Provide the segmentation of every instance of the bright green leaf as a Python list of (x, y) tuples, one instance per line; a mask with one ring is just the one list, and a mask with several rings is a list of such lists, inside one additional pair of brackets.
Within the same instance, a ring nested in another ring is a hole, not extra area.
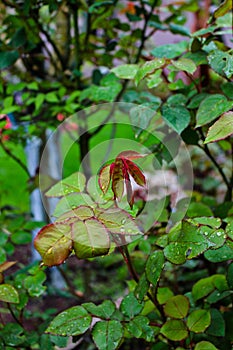
[(178, 319), (182, 319), (182, 318), (186, 317), (187, 314), (189, 310), (189, 302), (187, 298), (185, 296), (181, 295), (176, 295), (167, 300), (164, 306), (164, 311), (167, 316)]
[(197, 117), (197, 125), (196, 127), (202, 126), (209, 123), (218, 117), (225, 112), (226, 112), (232, 108), (233, 102), (228, 101), (224, 95), (217, 94), (213, 94), (213, 95), (206, 97), (201, 103), (198, 109), (196, 119)]
[(155, 58), (154, 60), (148, 61), (138, 68), (137, 72), (134, 78), (136, 86), (137, 86), (142, 79), (148, 75), (152, 74), (154, 71), (162, 67), (165, 63), (166, 62), (164, 58)]
[(138, 65), (134, 64), (124, 64), (126, 65), (121, 65), (116, 67), (110, 70), (119, 78), (124, 79), (134, 79), (136, 74), (138, 70)]
[(201, 333), (205, 331), (207, 327), (209, 327), (211, 320), (210, 312), (206, 310), (200, 310), (202, 309), (198, 310), (194, 310), (188, 317), (187, 321), (187, 325), (190, 331), (197, 333)]
[(154, 57), (163, 58), (163, 57), (167, 58), (172, 59), (181, 55), (188, 47), (188, 42), (186, 41), (180, 41), (180, 42), (173, 44), (167, 44), (159, 46), (155, 48), (151, 51), (151, 53)]
[(92, 318), (91, 317), (85, 309), (81, 306), (74, 306), (62, 312), (55, 317), (52, 321), (49, 326), (46, 330), (46, 333), (49, 333), (57, 335), (66, 336), (74, 336), (79, 335), (85, 333), (88, 328), (90, 327)]
[(165, 337), (173, 341), (180, 341), (188, 337), (188, 332), (184, 323), (180, 320), (168, 320), (162, 327), (160, 331)]
[(193, 74), (196, 70), (197, 68), (194, 62), (190, 59), (181, 57), (181, 58), (176, 61), (172, 60), (172, 63), (174, 67), (178, 69), (178, 71), (185, 71), (191, 74)]
[(46, 193), (46, 196), (51, 197), (58, 197), (65, 196), (71, 193), (78, 192), (82, 192), (84, 189), (86, 180), (84, 175), (82, 173), (76, 172), (64, 179), (63, 179), (50, 188)]
[(233, 112), (229, 111), (230, 112), (225, 113), (209, 128), (207, 136), (204, 143), (215, 142), (226, 138), (233, 134)]
[(207, 341), (202, 341), (198, 343), (197, 343), (194, 349), (195, 350), (218, 350), (213, 344)]
[(172, 296), (173, 298), (174, 293), (167, 287), (158, 287), (157, 292), (157, 299), (160, 305), (161, 304), (165, 304)]
[(0, 301), (10, 303), (19, 303), (19, 296), (17, 290), (12, 286), (8, 284), (0, 284)]

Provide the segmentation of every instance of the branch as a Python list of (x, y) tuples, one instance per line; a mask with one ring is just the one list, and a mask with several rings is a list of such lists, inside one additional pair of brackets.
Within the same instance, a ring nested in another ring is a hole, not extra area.
[(10, 149), (5, 146), (0, 136), (0, 144), (2, 148), (8, 156), (12, 158), (26, 173), (29, 178), (31, 178), (30, 172), (29, 171), (27, 167), (21, 160), (21, 159), (14, 155), (10, 150)]

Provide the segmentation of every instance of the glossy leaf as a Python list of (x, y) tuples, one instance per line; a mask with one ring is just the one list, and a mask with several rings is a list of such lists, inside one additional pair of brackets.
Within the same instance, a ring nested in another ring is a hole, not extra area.
[(187, 321), (187, 325), (190, 331), (197, 333), (200, 333), (205, 331), (209, 326), (211, 322), (211, 319), (210, 312), (206, 310), (200, 310), (202, 309), (198, 310), (194, 310), (188, 317)]
[(79, 335), (85, 333), (88, 328), (90, 327), (92, 318), (91, 317), (85, 309), (81, 306), (74, 306), (62, 312), (55, 317), (52, 321), (49, 326), (46, 330), (46, 333), (49, 333), (64, 336), (74, 336)]
[(174, 106), (175, 105), (164, 104), (162, 107), (162, 116), (163, 118), (168, 124), (170, 126), (179, 134), (187, 127), (190, 121), (191, 117), (189, 112), (185, 107), (180, 105)]
[(8, 303), (19, 303), (19, 295), (17, 291), (12, 285), (8, 284), (0, 284), (0, 301)]
[(54, 224), (50, 224), (41, 229), (37, 235), (34, 241), (34, 245), (37, 250), (41, 256), (43, 260), (44, 265), (49, 266), (59, 265), (65, 261), (71, 252), (72, 248), (71, 231), (70, 226), (64, 223), (58, 223)]
[(71, 193), (78, 192), (82, 192), (84, 189), (86, 180), (83, 174), (77, 172), (64, 179), (63, 179), (53, 186), (46, 192), (46, 196), (51, 197), (58, 197), (65, 196)]
[(187, 298), (185, 296), (181, 295), (176, 295), (167, 300), (164, 306), (164, 311), (167, 316), (178, 319), (182, 319), (182, 318), (186, 317), (187, 314), (189, 310), (189, 302)]
[(72, 232), (71, 234), (73, 242), (73, 248), (76, 255), (79, 259), (83, 259), (98, 256), (104, 255), (108, 253), (110, 248), (110, 241), (108, 233), (104, 225), (94, 218), (91, 218), (84, 221), (78, 221), (74, 222), (72, 226)]
[(150, 255), (147, 261), (146, 266), (146, 275), (149, 282), (156, 286), (158, 282), (164, 267), (165, 262), (164, 255), (162, 251), (156, 251)]
[(123, 314), (125, 316), (129, 318), (132, 318), (140, 313), (143, 308), (144, 304), (143, 302), (139, 302), (136, 298), (132, 292), (131, 293), (124, 297), (122, 301), (120, 306), (120, 310)]
[(139, 315), (134, 318), (127, 324), (126, 325), (127, 331), (129, 331), (133, 337), (137, 338), (141, 338), (147, 340), (145, 341), (151, 342), (153, 341), (156, 334), (159, 333), (159, 328), (157, 327), (151, 327), (149, 324), (149, 320), (147, 317)]
[(116, 308), (115, 304), (110, 300), (105, 300), (99, 305), (95, 305), (95, 304), (91, 302), (87, 303), (83, 303), (82, 305), (88, 312), (90, 314), (95, 317), (98, 317), (107, 319), (111, 317), (114, 312), (115, 312)]
[(110, 165), (105, 165), (107, 166), (102, 167), (99, 173), (98, 181), (100, 189), (104, 192), (102, 193), (106, 193), (109, 187), (111, 178), (110, 173)]
[(201, 103), (198, 109), (196, 119), (197, 117), (197, 123), (196, 127), (199, 127), (209, 123), (214, 120), (222, 114), (227, 111), (230, 110), (233, 105), (233, 101), (228, 101), (224, 95), (217, 94), (213, 94), (213, 95), (206, 97)]
[(173, 66), (179, 70), (180, 71), (185, 71), (191, 74), (193, 74), (196, 70), (197, 68), (194, 62), (190, 59), (181, 57), (181, 58), (175, 61), (173, 59), (172, 62)]
[(155, 58), (154, 60), (148, 61), (138, 68), (137, 72), (134, 78), (136, 86), (137, 86), (142, 79), (148, 75), (152, 73), (156, 70), (160, 68), (164, 65), (165, 65), (166, 61), (164, 58)]
[(123, 328), (120, 322), (115, 320), (111, 320), (109, 321), (105, 321), (97, 322), (94, 326), (92, 332), (92, 336), (94, 341), (96, 345), (99, 350), (113, 350), (117, 349), (123, 337)]
[(229, 112), (225, 113), (209, 128), (207, 136), (204, 143), (215, 142), (226, 138), (233, 134), (233, 112)]
[(175, 341), (180, 341), (188, 337), (188, 333), (187, 329), (183, 321), (179, 320), (167, 320), (163, 325), (160, 331), (164, 336), (170, 340)]
[(123, 79), (134, 79), (136, 74), (138, 70), (138, 65), (134, 64), (127, 64), (123, 65), (119, 65), (119, 66), (112, 69), (111, 70), (118, 78)]
[(215, 263), (219, 262), (223, 262), (228, 260), (232, 260), (233, 258), (233, 247), (232, 247), (225, 243), (223, 246), (217, 249), (213, 250), (209, 250), (204, 253), (205, 258), (210, 261)]
[(214, 346), (215, 345), (207, 341), (200, 341), (202, 342), (198, 342), (195, 347), (194, 350), (219, 350)]
[(163, 57), (172, 59), (173, 58), (180, 56), (186, 50), (188, 46), (188, 43), (185, 41), (180, 41), (179, 43), (173, 44), (168, 44), (162, 45), (157, 47), (151, 51), (151, 54), (156, 57), (161, 58)]

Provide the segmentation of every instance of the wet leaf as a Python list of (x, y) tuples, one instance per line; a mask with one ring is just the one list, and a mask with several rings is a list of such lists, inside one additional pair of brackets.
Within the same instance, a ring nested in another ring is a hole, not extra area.
[(165, 103), (162, 107), (162, 116), (169, 126), (170, 126), (179, 134), (187, 127), (190, 121), (191, 117), (189, 112), (184, 106), (180, 105), (176, 106)]
[(165, 261), (164, 256), (162, 251), (156, 251), (150, 255), (147, 261), (146, 266), (146, 274), (148, 281), (154, 285), (155, 287), (157, 284), (164, 267)]
[(126, 65), (121, 65), (110, 70), (119, 78), (122, 79), (134, 79), (138, 69), (138, 65), (134, 64), (124, 64)]
[(83, 174), (77, 172), (64, 179), (63, 179), (53, 186), (46, 192), (46, 196), (51, 197), (60, 197), (65, 196), (71, 193), (77, 192), (81, 192), (83, 191), (85, 186), (86, 180)]
[(190, 59), (181, 57), (181, 58), (175, 61), (173, 59), (172, 62), (173, 66), (177, 68), (179, 72), (180, 71), (185, 71), (191, 74), (193, 74), (196, 70), (197, 68), (194, 62)]
[(19, 303), (19, 295), (17, 291), (12, 285), (8, 284), (0, 284), (0, 301), (10, 303)]
[(134, 295), (132, 291), (131, 293), (124, 297), (122, 301), (120, 306), (120, 310), (123, 314), (123, 315), (127, 317), (132, 318), (137, 315), (142, 311), (144, 304), (143, 302), (139, 302)]
[(57, 223), (55, 224), (50, 224), (41, 229), (37, 235), (34, 241), (34, 246), (41, 256), (43, 261), (44, 265), (49, 266), (59, 265), (65, 261), (71, 252), (72, 248), (71, 231), (71, 227), (64, 223)]
[(115, 320), (111, 320), (109, 321), (105, 321), (97, 322), (93, 328), (92, 332), (92, 336), (94, 341), (96, 345), (99, 350), (113, 350), (117, 349), (123, 337), (123, 328), (120, 322)]
[(82, 306), (93, 316), (107, 319), (111, 317), (114, 312), (115, 312), (116, 308), (115, 304), (110, 300), (105, 300), (104, 302), (99, 305), (95, 305), (95, 304), (91, 302), (87, 303), (83, 303)]
[(110, 246), (110, 241), (108, 233), (104, 225), (95, 218), (91, 218), (84, 221), (77, 221), (73, 223), (71, 236), (72, 236), (74, 252), (79, 259), (83, 259), (108, 254)]
[(52, 321), (49, 326), (46, 330), (46, 333), (49, 333), (64, 336), (74, 336), (79, 335), (85, 333), (88, 328), (90, 327), (92, 318), (91, 317), (85, 309), (81, 306), (74, 306), (62, 312), (55, 317)]
[(152, 73), (156, 70), (160, 68), (164, 65), (165, 65), (166, 61), (164, 58), (156, 58), (152, 60), (145, 62), (142, 66), (138, 68), (137, 72), (134, 78), (136, 86), (137, 86), (142, 79), (148, 75)]

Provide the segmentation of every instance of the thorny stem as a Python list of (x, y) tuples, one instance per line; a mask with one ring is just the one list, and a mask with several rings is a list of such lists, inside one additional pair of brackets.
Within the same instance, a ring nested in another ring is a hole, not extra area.
[(0, 139), (0, 144), (2, 148), (8, 156), (12, 158), (25, 172), (29, 178), (31, 177), (30, 173), (26, 166), (21, 160), (21, 159), (14, 155), (10, 150), (10, 149), (5, 146), (1, 138)]

